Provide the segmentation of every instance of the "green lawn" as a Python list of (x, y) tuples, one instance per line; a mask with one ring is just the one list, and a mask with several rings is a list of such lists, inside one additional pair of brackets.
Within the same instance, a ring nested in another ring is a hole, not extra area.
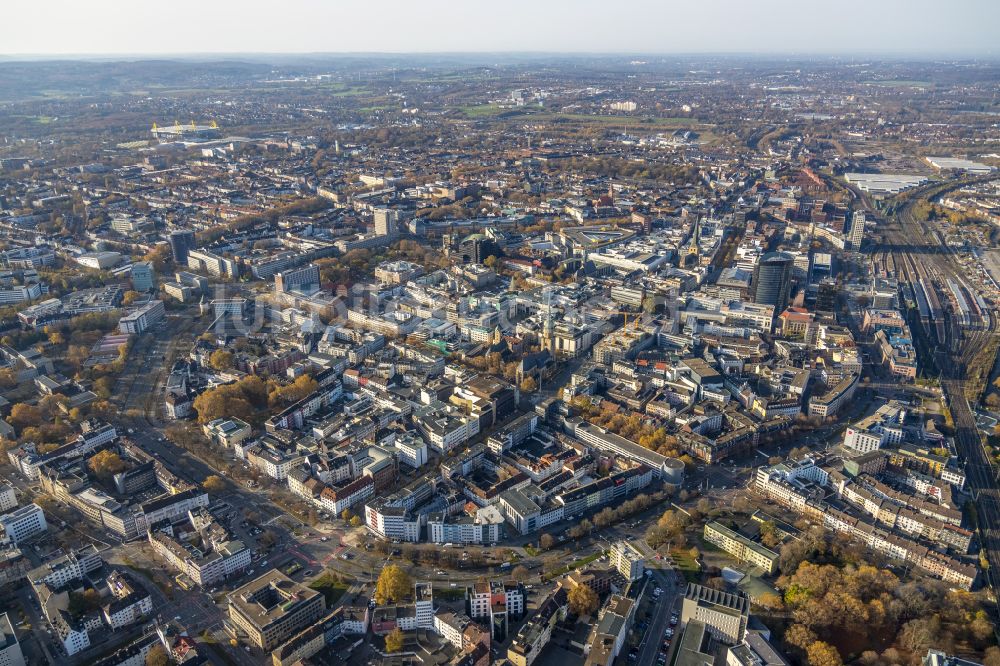
[(549, 579), (568, 573), (573, 570), (580, 568), (596, 560), (603, 555), (603, 552), (599, 552), (589, 556), (575, 560), (568, 565), (545, 573), (542, 577)]
[(465, 595), (465, 587), (457, 587), (437, 588), (434, 589), (434, 597), (455, 601), (463, 599)]
[(358, 86), (349, 86), (334, 91), (330, 94), (335, 97), (343, 97), (363, 95), (370, 92), (367, 88)]
[(483, 104), (481, 105), (473, 105), (460, 107), (462, 111), (466, 116), (473, 118), (491, 117), (498, 115), (504, 111), (498, 104)]
[(332, 606), (346, 591), (348, 587), (347, 583), (336, 579), (329, 573), (325, 573), (313, 581), (309, 585), (310, 588), (323, 593), (326, 599), (326, 603), (328, 608)]
[(726, 552), (714, 544), (703, 539), (704, 538), (699, 538), (698, 547), (703, 552), (711, 552), (724, 553)]
[(20, 118), (24, 118), (32, 121), (38, 124), (43, 124), (43, 125), (52, 123), (56, 119), (52, 116), (38, 115), (16, 115), (10, 117)]
[(691, 557), (689, 553), (682, 550), (672, 552), (670, 556), (672, 559), (676, 568), (682, 572), (688, 582), (698, 582), (698, 575), (700, 572), (700, 567), (695, 560)]
[(541, 112), (528, 115), (532, 120), (546, 120), (553, 121), (566, 120), (579, 123), (618, 126), (626, 126), (636, 128), (673, 128), (690, 127), (698, 125), (699, 121), (693, 118), (679, 117), (658, 118), (652, 117), (641, 117), (554, 112)]

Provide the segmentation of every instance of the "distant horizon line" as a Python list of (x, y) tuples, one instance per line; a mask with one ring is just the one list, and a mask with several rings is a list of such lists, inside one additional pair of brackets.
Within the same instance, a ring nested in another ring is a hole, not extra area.
[(98, 60), (102, 61), (119, 60), (254, 58), (280, 57), (285, 58), (335, 58), (364, 57), (373, 58), (424, 57), (484, 57), (495, 56), (518, 57), (614, 58), (619, 57), (642, 58), (688, 58), (703, 57), (748, 58), (862, 59), (877, 58), (918, 62), (930, 62), (944, 58), (958, 60), (1000, 60), (1000, 53), (992, 51), (942, 51), (938, 52), (889, 50), (881, 51), (727, 51), (559, 51), (533, 50), (484, 50), (478, 51), (203, 51), (177, 52), (160, 51), (140, 52), (67, 53), (0, 53), (0, 61)]

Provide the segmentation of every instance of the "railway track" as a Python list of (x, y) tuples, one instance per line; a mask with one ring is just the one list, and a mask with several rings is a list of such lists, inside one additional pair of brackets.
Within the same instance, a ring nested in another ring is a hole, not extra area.
[[(974, 319), (969, 316), (962, 317), (956, 304), (947, 299), (952, 307), (947, 311), (938, 304), (937, 311), (928, 303), (930, 317), (934, 319), (936, 343), (932, 348), (935, 364), (940, 370), (943, 395), (951, 412), (955, 428), (955, 440), (959, 455), (965, 461), (968, 487), (976, 502), (979, 541), (989, 565), (984, 571), (985, 583), (995, 592), (999, 581), (996, 572), (1000, 564), (1000, 487), (996, 466), (985, 449), (985, 441), (977, 428), (975, 412), (966, 395), (967, 380), (970, 366), (998, 331), (998, 317), (994, 309), (977, 304), (978, 316)], [(894, 223), (887, 226), (886, 235), (889, 253), (898, 269), (898, 279), (907, 281), (916, 290), (920, 284), (927, 286), (927, 299), (938, 299), (937, 291), (950, 280), (953, 285), (952, 298), (958, 300), (955, 290), (975, 296), (966, 283), (964, 272), (941, 236), (914, 219), (911, 209), (918, 198), (908, 195), (901, 205), (889, 208), (894, 214)], [(947, 189), (937, 186), (926, 191), (939, 193)]]

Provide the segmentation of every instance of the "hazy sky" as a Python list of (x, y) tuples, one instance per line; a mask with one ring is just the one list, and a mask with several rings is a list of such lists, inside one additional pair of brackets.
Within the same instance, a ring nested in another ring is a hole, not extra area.
[(1000, 55), (1000, 0), (683, 0), (85, 0), (6, 0), (1, 11), (0, 54), (148, 54), (211, 53), (536, 51), (657, 53), (742, 52), (955, 54)]

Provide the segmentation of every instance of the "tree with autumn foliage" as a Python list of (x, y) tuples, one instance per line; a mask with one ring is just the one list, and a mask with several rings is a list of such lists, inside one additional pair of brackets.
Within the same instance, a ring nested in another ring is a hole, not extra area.
[(413, 583), (409, 575), (397, 565), (389, 564), (383, 568), (376, 583), (375, 598), (378, 605), (384, 605), (391, 602), (397, 603), (409, 597), (412, 593)]
[(294, 403), (310, 395), (319, 389), (318, 383), (310, 375), (301, 375), (295, 379), (292, 383), (285, 385), (279, 385), (275, 383), (269, 383), (268, 388), (268, 403), (271, 408), (287, 406)]
[(806, 652), (808, 662), (810, 666), (843, 666), (843, 661), (841, 656), (836, 648), (826, 642), (817, 640), (808, 646)]
[(107, 479), (118, 473), (124, 471), (127, 467), (125, 463), (116, 452), (109, 450), (103, 450), (94, 455), (87, 463), (93, 473), (101, 479)]
[(569, 610), (579, 617), (590, 615), (597, 610), (599, 603), (599, 599), (596, 593), (587, 585), (581, 584), (570, 590), (567, 596)]
[(396, 653), (401, 651), (405, 642), (405, 636), (398, 626), (385, 636), (385, 645), (387, 653)]
[(221, 417), (236, 417), (251, 423), (256, 422), (260, 411), (267, 408), (268, 402), (267, 385), (257, 376), (248, 376), (236, 382), (219, 386), (204, 392), (195, 399), (193, 406), (198, 415), (198, 422), (206, 423)]
[(203, 488), (209, 493), (218, 494), (222, 493), (226, 487), (225, 481), (220, 477), (216, 475), (207, 476), (202, 483)]

